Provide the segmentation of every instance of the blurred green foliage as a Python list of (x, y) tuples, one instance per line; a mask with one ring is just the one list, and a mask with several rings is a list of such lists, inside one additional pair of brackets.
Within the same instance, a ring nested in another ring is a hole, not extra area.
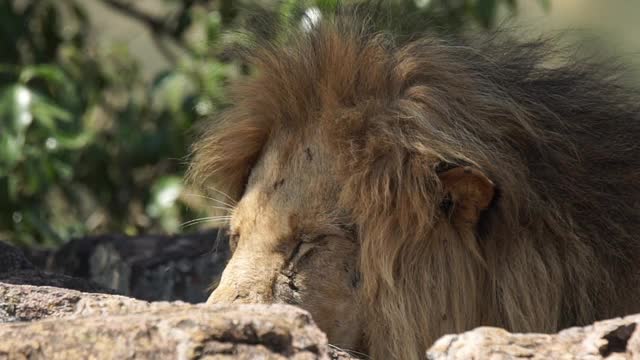
[[(118, 232), (133, 234), (144, 232), (175, 232), (181, 230), (180, 224), (197, 216), (203, 203), (184, 186), (182, 179), (194, 124), (225, 107), (225, 90), (228, 82), (249, 72), (227, 50), (242, 38), (240, 30), (274, 37), (279, 24), (298, 23), (314, 9), (327, 13), (335, 12), (337, 0), (288, 0), (254, 3), (235, 1), (169, 0), (157, 1), (166, 15), (154, 17), (135, 7), (135, 1), (115, 0), (95, 0), (114, 12), (139, 22), (148, 28), (157, 47), (171, 65), (150, 78), (142, 70), (145, 64), (120, 45), (98, 46), (95, 38), (102, 35), (92, 28), (86, 0), (1, 0), (0, 5), (0, 238), (24, 245), (57, 246), (72, 237), (93, 233)], [(409, 14), (415, 19), (430, 19), (413, 23), (404, 31), (415, 31), (429, 26), (455, 32), (466, 24), (480, 28), (494, 27), (499, 9), (512, 13), (517, 10), (516, 0), (397, 0), (369, 4), (392, 18)]]

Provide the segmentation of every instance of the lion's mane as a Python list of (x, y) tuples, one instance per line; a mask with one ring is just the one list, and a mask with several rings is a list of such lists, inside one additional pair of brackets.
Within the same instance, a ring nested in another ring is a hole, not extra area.
[[(616, 69), (599, 63), (561, 58), (546, 41), (514, 42), (499, 34), (477, 39), (424, 37), (403, 39), (369, 30), (368, 26), (352, 20), (324, 22), (282, 44), (262, 44), (248, 56), (258, 75), (234, 88), (233, 107), (226, 111), (195, 145), (190, 177), (201, 183), (214, 181), (218, 188), (239, 199), (249, 173), (275, 124), (285, 125), (293, 132), (313, 122), (322, 122), (333, 130), (342, 207), (350, 211), (361, 242), (360, 264), (367, 317), (366, 333), (371, 354), (377, 359), (421, 357), (428, 345), (442, 334), (466, 330), (479, 325), (496, 325), (515, 331), (551, 331), (639, 309), (640, 217), (640, 94), (622, 85)], [(498, 194), (473, 231), (456, 228), (442, 214), (443, 194), (436, 167), (444, 163), (477, 167), (496, 184)]]

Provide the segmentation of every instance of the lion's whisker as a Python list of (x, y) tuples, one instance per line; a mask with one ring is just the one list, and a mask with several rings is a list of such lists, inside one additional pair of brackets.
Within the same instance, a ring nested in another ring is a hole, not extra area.
[(232, 211), (235, 207), (233, 205), (223, 201), (222, 200), (200, 194), (190, 193), (185, 194), (188, 196), (192, 196), (202, 198), (216, 202), (221, 205), (224, 206), (224, 210)]
[(215, 209), (227, 211), (231, 212), (232, 211), (234, 210), (231, 208), (215, 206), (211, 206), (210, 208)]
[(235, 207), (235, 205), (230, 204), (219, 199), (213, 198), (208, 198), (211, 200), (217, 202), (217, 203), (226, 207), (230, 210), (233, 210)]
[(183, 223), (182, 226), (186, 226), (191, 225), (197, 223), (208, 222), (223, 221), (227, 221), (230, 219), (222, 218), (207, 217), (205, 218), (201, 218), (190, 220), (186, 222)]
[(206, 217), (194, 219), (185, 222), (180, 225), (181, 229), (182, 228), (202, 223), (211, 222), (221, 221), (223, 222), (227, 222), (232, 218), (229, 216), (214, 216), (210, 217)]
[(180, 225), (183, 229), (188, 227), (197, 225), (209, 222), (214, 222), (216, 221), (208, 220), (203, 220), (201, 221), (194, 222), (187, 224)]
[(231, 203), (234, 207), (237, 203), (237, 201), (229, 195), (226, 193), (212, 186), (209, 186), (208, 188), (220, 194), (230, 201), (230, 205)]

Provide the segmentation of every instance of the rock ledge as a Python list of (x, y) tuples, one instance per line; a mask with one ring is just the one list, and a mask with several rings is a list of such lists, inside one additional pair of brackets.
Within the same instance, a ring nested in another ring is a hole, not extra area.
[(601, 321), (585, 327), (575, 327), (566, 329), (556, 334), (513, 334), (499, 328), (487, 327), (481, 327), (458, 335), (447, 335), (439, 339), (427, 352), (427, 358), (431, 360), (486, 359), (597, 359), (640, 359), (640, 314), (625, 317)]
[(329, 348), (325, 335), (316, 326), (308, 313), (295, 307), (284, 305), (209, 306), (203, 305), (192, 305), (180, 302), (162, 302), (150, 303), (115, 295), (89, 294), (72, 290), (24, 285), (0, 284), (0, 321), (6, 322), (0, 326), (0, 359), (76, 359), (85, 358), (118, 359), (148, 358), (161, 359), (231, 358), (238, 359), (330, 359)]

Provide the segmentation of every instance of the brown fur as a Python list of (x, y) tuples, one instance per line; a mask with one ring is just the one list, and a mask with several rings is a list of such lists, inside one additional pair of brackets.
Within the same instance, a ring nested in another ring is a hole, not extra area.
[[(640, 132), (638, 93), (622, 86), (608, 66), (576, 61), (558, 62), (546, 42), (518, 43), (502, 37), (442, 40), (429, 36), (407, 41), (374, 32), (353, 20), (324, 22), (311, 32), (298, 34), (289, 43), (260, 45), (252, 54), (251, 61), (258, 69), (257, 76), (235, 88), (234, 107), (221, 116), (196, 145), (190, 176), (202, 184), (213, 184), (243, 204), (247, 189), (265, 189), (258, 179), (285, 174), (288, 181), (309, 172), (316, 178), (304, 184), (326, 184), (320, 192), (318, 185), (291, 185), (276, 206), (265, 200), (253, 216), (283, 216), (312, 206), (341, 215), (341, 223), (353, 224), (360, 249), (348, 260), (360, 269), (362, 284), (353, 295), (364, 331), (364, 349), (377, 359), (420, 359), (430, 343), (443, 334), (462, 331), (481, 325), (498, 325), (514, 331), (549, 331), (640, 310), (640, 286), (637, 265), (640, 260)], [(497, 190), (490, 207), (472, 222), (455, 222), (456, 216), (442, 207), (450, 194), (440, 175), (442, 167), (467, 166), (487, 177)], [(305, 169), (301, 153), (309, 143), (322, 150), (313, 155), (326, 171)], [(286, 199), (304, 197), (293, 210)], [(328, 198), (331, 204), (307, 195), (309, 191)], [(317, 309), (313, 316), (318, 320), (324, 315)]]

